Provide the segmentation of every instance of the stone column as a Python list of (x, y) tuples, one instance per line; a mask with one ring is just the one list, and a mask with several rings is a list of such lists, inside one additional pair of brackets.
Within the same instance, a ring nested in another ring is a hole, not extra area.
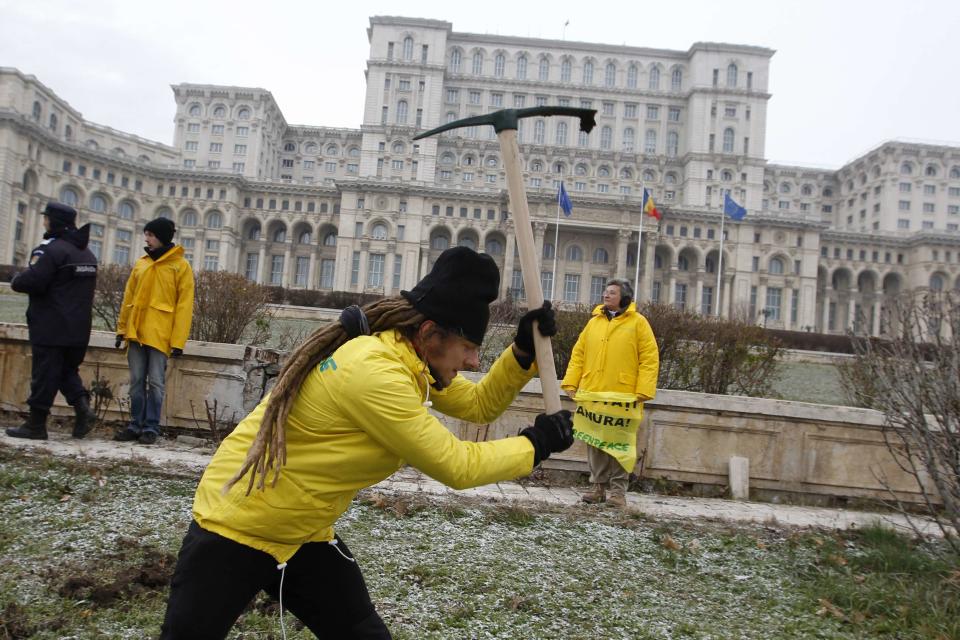
[[(500, 296), (505, 299), (506, 293), (511, 289), (514, 266), (514, 255), (515, 235), (513, 226), (510, 224), (506, 231), (505, 241), (506, 245), (505, 249), (503, 270)], [(518, 301), (514, 300), (515, 304)]]
[(307, 289), (319, 289), (319, 279), (317, 271), (318, 265), (318, 257), (319, 247), (312, 245), (310, 255), (310, 260), (307, 279)]
[(292, 274), (294, 268), (292, 264), (292, 243), (288, 241), (284, 243), (284, 267), (282, 281), (283, 286), (289, 288), (291, 285), (293, 279)]
[(876, 296), (872, 305), (873, 313), (871, 331), (871, 335), (876, 336), (880, 336), (880, 330), (882, 310), (882, 300), (880, 296)]
[(267, 264), (266, 243), (261, 240), (258, 255), (258, 267), (257, 282), (260, 284), (267, 284)]
[(705, 274), (704, 272), (697, 272), (695, 284), (695, 296), (693, 308), (696, 313), (701, 313), (702, 311), (703, 290), (704, 286), (703, 278)]
[(665, 283), (663, 283), (667, 288), (665, 300), (667, 304), (674, 304), (676, 300), (675, 298), (676, 292), (676, 275), (672, 268), (668, 272), (667, 278)]
[[(624, 278), (632, 282), (635, 274), (628, 271), (627, 258), (629, 245), (629, 241), (632, 235), (632, 231), (625, 229), (617, 230), (615, 264), (615, 277), (620, 278)], [(640, 292), (636, 290), (635, 295), (639, 299)], [(637, 261), (641, 257), (637, 255)]]
[(846, 327), (841, 327), (841, 329), (853, 329), (855, 325), (856, 315), (856, 300), (857, 290), (851, 287), (848, 294), (847, 321)]
[(832, 288), (828, 285), (826, 285), (824, 291), (821, 313), (822, 318), (821, 321), (821, 327), (820, 329), (823, 334), (829, 332), (830, 306)]

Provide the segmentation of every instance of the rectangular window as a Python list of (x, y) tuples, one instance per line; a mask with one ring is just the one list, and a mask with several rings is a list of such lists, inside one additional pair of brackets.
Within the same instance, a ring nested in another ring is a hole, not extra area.
[(779, 321), (781, 318), (782, 289), (778, 287), (768, 287), (766, 293), (766, 304), (765, 319)]
[(383, 277), (385, 254), (370, 253), (368, 259), (367, 287), (379, 288), (383, 286)]
[(335, 263), (335, 259), (322, 259), (321, 262), (320, 287), (324, 289), (332, 289), (334, 284)]
[(245, 277), (249, 280), (254, 282), (257, 281), (259, 270), (259, 254), (255, 252), (250, 252), (246, 254), (245, 271)]
[(627, 118), (633, 119), (637, 118), (638, 109), (638, 105), (635, 103), (624, 103), (624, 117)]
[(675, 286), (675, 296), (674, 305), (676, 309), (681, 310), (686, 308), (688, 284), (678, 283)]
[(249, 134), (249, 128), (245, 126), (238, 126), (236, 129), (236, 137), (247, 137)]
[(129, 254), (130, 250), (128, 246), (118, 245), (114, 247), (113, 258), (113, 262), (117, 264), (124, 264), (124, 265), (129, 263)]
[(498, 107), (503, 107), (503, 93), (491, 93), (490, 98), (490, 102), (491, 106)]
[(726, 105), (724, 109), (724, 116), (726, 117), (735, 118), (737, 109), (735, 105)]
[(355, 286), (359, 285), (360, 262), (361, 255), (359, 251), (354, 251), (352, 255), (350, 285)]
[(196, 141), (187, 141), (185, 144), (185, 151), (191, 151), (189, 152), (197, 151), (198, 149), (198, 142)]
[(605, 115), (611, 116), (615, 115), (615, 102), (605, 101), (602, 104), (602, 114)]
[(282, 285), (284, 264), (284, 255), (271, 255), (270, 284), (276, 286)]
[(218, 256), (214, 255), (205, 255), (204, 260), (204, 264), (203, 269), (209, 271), (218, 271)]
[(578, 274), (566, 274), (564, 280), (564, 301), (569, 302), (579, 302), (580, 279), (582, 277)]
[(606, 278), (602, 276), (591, 276), (590, 300), (590, 304), (601, 303), (606, 280)]
[(206, 251), (210, 251), (212, 252), (219, 251), (219, 240), (213, 239), (207, 239), (205, 242)]
[[(541, 271), (541, 285), (545, 299), (554, 299), (553, 284), (553, 273), (550, 271)], [(521, 280), (521, 288), (522, 286), (522, 278)]]
[(752, 271), (755, 272), (759, 271), (759, 257), (757, 256), (753, 256), (752, 259)]
[(308, 282), (309, 258), (308, 256), (296, 256), (294, 285), (298, 287), (306, 287)]
[(394, 264), (393, 273), (392, 288), (394, 291), (398, 291), (401, 285), (402, 263), (402, 256), (398, 254), (394, 254)]
[(187, 132), (190, 133), (199, 133), (200, 129), (200, 124), (198, 123), (189, 123), (187, 128)]
[(910, 183), (903, 182), (899, 183), (899, 191), (902, 193), (910, 193), (912, 188), (912, 184)]
[(245, 155), (247, 152), (247, 145), (243, 144), (236, 144), (234, 148), (234, 155)]
[(469, 95), (469, 103), (472, 104), (477, 105), (481, 104), (481, 91), (471, 90), (468, 95)]
[(446, 103), (457, 103), (459, 100), (459, 89), (448, 88), (446, 92)]
[(900, 229), (909, 229), (910, 227), (910, 220), (908, 219), (898, 219), (897, 223), (897, 227)]
[(659, 120), (659, 105), (647, 105), (646, 114), (646, 120)]
[(750, 286), (749, 309), (749, 317), (752, 319), (757, 317), (757, 286)]
[(936, 191), (936, 186), (934, 185), (924, 185), (924, 194), (927, 195), (935, 195)]
[(795, 325), (798, 320), (798, 315), (799, 295), (797, 289), (791, 289), (791, 310), (790, 314), (791, 318), (791, 323)]
[(652, 286), (651, 297), (652, 302), (660, 302), (660, 297), (661, 283), (658, 281), (654, 281)]
[(222, 152), (222, 143), (210, 143), (210, 146), (209, 151), (213, 153), (218, 153)]
[(324, 170), (328, 173), (335, 173), (336, 171), (337, 163), (332, 161), (324, 162)]
[(948, 190), (948, 195), (951, 197), (956, 197), (960, 196), (960, 187), (949, 187)]
[(518, 301), (525, 299), (525, 293), (523, 280), (521, 271), (515, 268), (512, 273), (510, 294), (513, 300)]
[(212, 125), (212, 127), (211, 131), (212, 135), (217, 135), (222, 136), (224, 133), (224, 125)]
[(208, 168), (213, 169), (219, 169), (220, 167), (220, 161), (218, 160), (212, 160), (208, 161)]
[(911, 202), (910, 201), (900, 200), (898, 203), (898, 209), (901, 211), (909, 211), (910, 209)]
[(681, 112), (680, 107), (675, 107), (671, 106), (668, 110), (668, 120), (674, 122), (678, 122), (680, 119), (680, 114)]
[(935, 204), (933, 203), (923, 203), (923, 212), (926, 213), (934, 213), (935, 211)]
[(713, 303), (713, 286), (704, 286), (702, 291), (701, 308), (701, 315), (711, 315)]

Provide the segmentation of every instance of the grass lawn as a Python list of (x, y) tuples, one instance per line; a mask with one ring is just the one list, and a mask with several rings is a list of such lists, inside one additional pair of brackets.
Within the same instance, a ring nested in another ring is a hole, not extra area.
[[(365, 493), (341, 520), (338, 531), (359, 559), (376, 605), (397, 640), (469, 638), (631, 638), (854, 638), (875, 637), (960, 639), (960, 565), (933, 556), (932, 549), (880, 529), (839, 534), (764, 527), (735, 527), (721, 523), (653, 520), (594, 507), (559, 510), (456, 500), (425, 500)], [(188, 519), (196, 479), (161, 475), (142, 466), (94, 466), (13, 451), (0, 445), (0, 564), (0, 638), (155, 638), (163, 614), (167, 583)], [(241, 618), (229, 638), (280, 638), (276, 605), (262, 595)], [(288, 615), (288, 638), (313, 637)]]

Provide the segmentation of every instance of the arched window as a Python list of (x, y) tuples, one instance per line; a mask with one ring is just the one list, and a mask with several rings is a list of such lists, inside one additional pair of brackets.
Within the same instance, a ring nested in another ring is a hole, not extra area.
[(337, 242), (337, 232), (331, 231), (324, 236), (323, 243), (324, 246), (336, 246)]
[(553, 244), (546, 241), (543, 246), (543, 259), (552, 259), (555, 254), (555, 248)]
[(674, 172), (669, 172), (665, 174), (664, 180), (665, 178), (665, 183), (669, 185), (673, 185), (677, 184), (677, 176)]
[(483, 71), (483, 53), (478, 51), (473, 54), (472, 61), (472, 73), (475, 75), (481, 75)]
[(303, 245), (307, 245), (311, 244), (312, 236), (311, 232), (309, 230), (305, 230), (300, 233), (298, 239), (298, 243)]
[(631, 152), (634, 150), (635, 138), (635, 133), (633, 127), (626, 127), (623, 132), (622, 145), (623, 151), (627, 152)]
[(443, 234), (438, 234), (433, 237), (431, 241), (431, 248), (434, 250), (446, 250), (449, 246), (450, 242), (449, 237)]
[(34, 101), (32, 108), (32, 115), (34, 120), (38, 122), (40, 121), (42, 113), (42, 107), (39, 101)]
[(360, 148), (355, 146), (351, 146), (348, 150), (347, 155), (350, 157), (360, 157)]
[(561, 82), (570, 82), (572, 75), (572, 61), (568, 58), (564, 58), (561, 63)]
[(612, 143), (612, 127), (605, 125), (601, 128), (600, 149), (607, 150), (611, 149)]
[(555, 145), (567, 145), (567, 132), (568, 130), (567, 123), (563, 122), (558, 122), (555, 132)]
[(598, 177), (606, 178), (610, 177), (611, 172), (609, 167), (605, 165), (601, 165), (596, 172)]
[(733, 175), (731, 171), (726, 169), (721, 172), (721, 180), (724, 182), (728, 182), (732, 181), (733, 177)]
[(249, 108), (245, 107), (241, 107), (237, 112), (237, 116), (239, 120), (247, 120), (250, 118), (251, 112)]
[(206, 224), (207, 228), (212, 229), (218, 229), (222, 227), (222, 218), (221, 214), (217, 211), (212, 211), (207, 214), (207, 220)]
[(491, 155), (487, 156), (485, 164), (489, 168), (498, 168), (498, 157)]
[(638, 67), (634, 64), (629, 64), (627, 72), (627, 87), (633, 89), (637, 88), (638, 76)]
[(732, 88), (737, 86), (738, 80), (738, 70), (736, 64), (730, 63), (727, 68), (727, 80), (726, 82), (727, 86)]
[(652, 90), (659, 90), (660, 86), (660, 71), (658, 67), (655, 66), (651, 68), (649, 75), (649, 84), (648, 88)]
[(937, 176), (938, 172), (937, 168), (933, 165), (927, 165), (925, 171), (925, 175), (929, 177), (933, 177)]
[(609, 253), (604, 247), (600, 247), (594, 250), (593, 257), (593, 263), (598, 264), (608, 264), (609, 260)]
[(261, 227), (259, 223), (254, 223), (256, 224), (252, 224), (248, 227), (246, 236), (248, 240), (256, 241), (260, 240), (261, 234)]
[(651, 170), (648, 169), (643, 171), (642, 178), (643, 176), (643, 181), (648, 183), (655, 181), (656, 177), (655, 173)]
[(543, 164), (541, 160), (537, 159), (532, 161), (530, 167), (531, 165), (531, 171), (534, 172), (539, 173), (543, 171)]
[(960, 167), (956, 166), (953, 166), (950, 171), (949, 176), (952, 179), (960, 179)]
[(789, 194), (791, 191), (791, 186), (790, 184), (786, 182), (782, 182), (779, 187), (779, 189), (780, 193), (785, 194)]
[(660, 254), (658, 253), (654, 255), (654, 265), (655, 269), (662, 269), (663, 265), (663, 260)]
[(401, 141), (396, 141), (391, 145), (391, 150), (393, 154), (403, 154), (405, 150), (405, 144)]
[(545, 134), (545, 124), (544, 120), (537, 119), (534, 124), (534, 144), (544, 144)]
[(459, 73), (461, 66), (461, 54), (460, 50), (455, 48), (456, 49), (451, 50), (449, 63), (450, 71), (454, 73)]
[(680, 68), (676, 68), (672, 70), (671, 79), (671, 90), (676, 92), (682, 90), (682, 81), (683, 73)]
[(778, 257), (775, 257), (770, 259), (768, 271), (772, 275), (782, 275), (784, 272), (784, 264), (782, 259)]
[(156, 211), (155, 217), (168, 219), (169, 220), (173, 220), (173, 215), (172, 210), (167, 207), (162, 207)]
[(466, 247), (472, 250), (476, 250), (477, 246), (476, 240), (471, 236), (465, 235), (460, 237), (458, 244), (458, 246)]
[(182, 212), (180, 226), (185, 227), (192, 227), (196, 226), (197, 222), (197, 215), (195, 211), (191, 209), (189, 209)]
[(669, 131), (667, 137), (667, 157), (675, 157), (678, 155), (679, 137), (677, 131)]
[(527, 75), (527, 65), (528, 61), (526, 55), (521, 55), (517, 60), (517, 79), (526, 79)]
[(272, 241), (278, 243), (282, 243), (286, 241), (286, 231), (285, 227), (281, 226), (275, 229), (272, 235)]
[(500, 240), (495, 238), (491, 238), (486, 241), (485, 246), (485, 252), (490, 255), (502, 255), (504, 251), (504, 247)]
[(49, 117), (49, 127), (52, 131), (56, 132), (58, 127), (58, 119), (56, 114), (51, 113)]
[(592, 61), (584, 61), (583, 72), (583, 84), (589, 85), (593, 83), (593, 73), (594, 69)]
[(708, 273), (716, 273), (716, 260), (711, 256), (705, 259), (705, 271)]
[(296, 150), (296, 144), (293, 142), (289, 142), (289, 141), (284, 144), (284, 152), (295, 152)]
[(689, 261), (686, 256), (681, 254), (678, 258), (677, 262), (677, 266), (678, 270), (683, 271), (689, 271)]
[(913, 169), (912, 164), (908, 162), (901, 163), (900, 172), (903, 175), (912, 175)]
[(562, 162), (558, 162), (553, 165), (553, 172), (561, 176), (566, 172), (565, 164)]
[(191, 117), (199, 117), (202, 113), (202, 109), (200, 105), (195, 103), (190, 106), (188, 112)]
[(539, 61), (538, 76), (538, 80), (543, 81), (548, 81), (549, 79), (550, 61), (545, 57), (541, 57)]
[(90, 200), (90, 209), (95, 212), (100, 213), (106, 212), (107, 208), (107, 201), (105, 197), (99, 194), (94, 194)]
[(71, 126), (66, 124), (65, 129), (65, 138), (69, 141), (73, 139), (73, 130)]
[(944, 288), (944, 281), (943, 277), (939, 274), (936, 273), (931, 275), (929, 283), (929, 288), (934, 291), (942, 291)]
[(213, 113), (213, 117), (218, 118), (224, 118), (226, 115), (226, 108), (221, 105), (217, 105), (214, 109)]
[(583, 258), (582, 249), (577, 245), (571, 245), (567, 248), (566, 255), (566, 261), (581, 262)]
[(804, 184), (801, 188), (801, 195), (806, 196), (811, 196), (813, 192), (813, 188), (812, 186), (808, 184)]
[(401, 124), (405, 124), (407, 120), (408, 112), (408, 104), (406, 100), (400, 100), (397, 105), (396, 119), (397, 123)]
[(337, 156), (339, 153), (339, 149), (337, 145), (332, 143), (327, 145), (325, 151), (325, 155), (330, 156)]
[(402, 46), (402, 53), (403, 59), (408, 60), (412, 59), (413, 55), (413, 38), (409, 36), (404, 38)]
[(616, 66), (612, 62), (605, 65), (604, 79), (604, 83), (606, 87), (614, 87), (616, 83)]
[(388, 231), (387, 226), (383, 223), (378, 222), (373, 226), (371, 235), (374, 240), (386, 240)]
[(118, 207), (118, 214), (121, 219), (130, 220), (133, 218), (135, 211), (134, 205), (129, 201), (123, 200)]
[(503, 77), (505, 70), (505, 58), (504, 54), (498, 53), (495, 57), (494, 73), (497, 78)]
[(645, 153), (652, 154), (656, 153), (657, 147), (657, 138), (656, 131), (652, 129), (648, 129), (645, 133), (644, 150)]
[(633, 171), (628, 167), (626, 167), (622, 169), (621, 168), (620, 177), (623, 180), (633, 180)]
[(586, 164), (580, 163), (575, 166), (575, 174), (578, 176), (586, 176), (588, 172), (588, 168)]
[(722, 149), (724, 153), (734, 153), (734, 142), (735, 134), (733, 128), (726, 128), (723, 133), (723, 138)]

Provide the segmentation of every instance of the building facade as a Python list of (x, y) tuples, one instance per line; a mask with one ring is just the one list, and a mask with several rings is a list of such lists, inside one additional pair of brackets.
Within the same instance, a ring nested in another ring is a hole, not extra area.
[[(184, 248), (195, 269), (228, 269), (265, 284), (393, 295), (417, 282), (444, 248), (460, 243), (490, 253), (502, 268), (501, 293), (522, 301), (524, 295), (500, 149), (492, 127), (461, 129), (414, 142), (415, 134), (447, 122), (504, 108), (562, 105), (597, 109), (597, 127), (587, 136), (570, 117), (523, 119), (518, 134), (545, 297), (569, 304), (596, 304), (607, 278), (639, 276), (638, 300), (652, 299), (706, 314), (736, 315), (773, 328), (884, 334), (884, 306), (901, 291), (918, 288), (960, 289), (960, 148), (887, 141), (838, 170), (772, 165), (764, 157), (771, 49), (699, 42), (682, 51), (460, 33), (443, 21), (374, 16), (370, 21), (364, 112), (359, 130), (288, 124), (269, 90), (185, 83), (172, 87), (176, 106), (173, 147), (90, 123), (37, 79), (14, 69), (0, 68), (0, 264), (24, 264), (42, 229), (37, 212), (49, 198), (75, 205), (92, 228), (92, 248), (104, 263), (131, 263), (140, 255), (143, 222), (161, 215), (175, 219)], [(743, 222), (724, 221), (721, 257), (721, 202), (726, 192), (749, 210)], [(663, 214), (661, 223), (641, 215), (642, 190), (649, 189)], [(557, 225), (557, 189), (563, 180), (575, 209)]]

